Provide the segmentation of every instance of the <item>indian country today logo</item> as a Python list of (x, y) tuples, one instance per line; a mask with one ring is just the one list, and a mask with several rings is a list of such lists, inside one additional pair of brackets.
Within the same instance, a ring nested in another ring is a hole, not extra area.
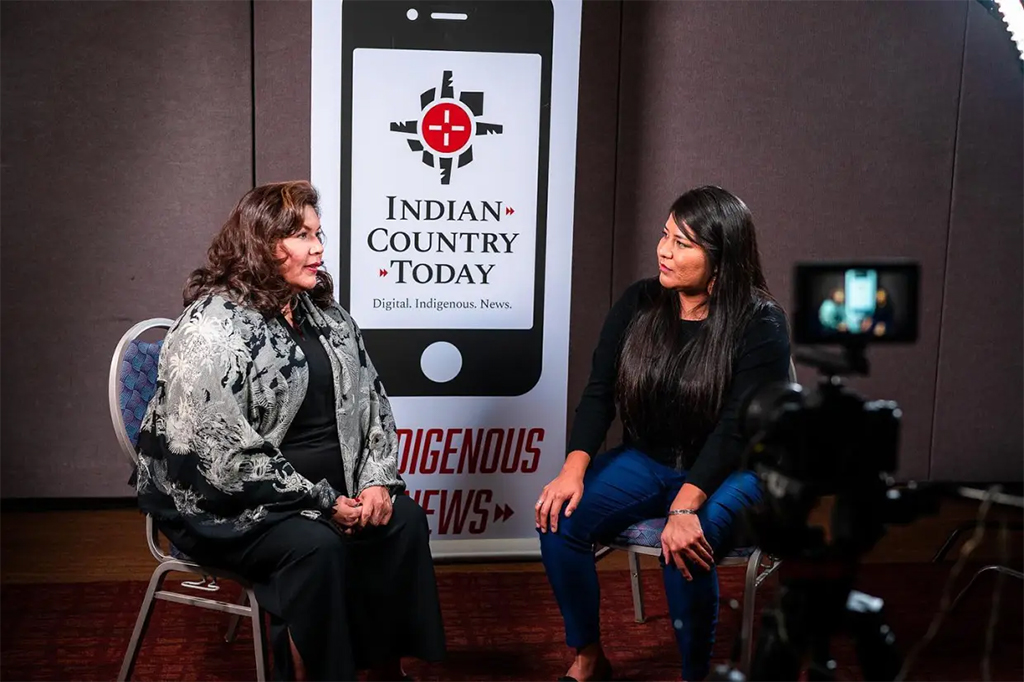
[[(366, 236), (369, 252), (382, 255), (382, 262), (377, 267), (378, 277), (398, 285), (494, 285), (496, 268), (515, 254), (520, 234), (500, 223), (514, 222), (515, 209), (504, 200), (489, 198), (444, 199), (387, 195), (382, 207), (386, 226), (373, 227)], [(409, 151), (419, 155), (421, 164), (437, 171), (440, 186), (458, 186), (458, 171), (474, 161), (474, 138), (503, 135), (505, 125), (483, 120), (485, 95), (483, 91), (456, 91), (453, 70), (443, 70), (439, 87), (432, 87), (419, 94), (419, 118), (390, 122), (390, 132), (405, 136)], [(398, 300), (393, 307), (406, 307)], [(486, 153), (486, 144), (481, 144), (481, 153)]]

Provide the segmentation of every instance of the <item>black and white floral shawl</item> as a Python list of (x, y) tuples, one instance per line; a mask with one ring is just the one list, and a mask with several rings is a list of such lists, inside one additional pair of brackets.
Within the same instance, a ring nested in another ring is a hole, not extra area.
[[(305, 398), (309, 371), (304, 355), (279, 318), (270, 319), (219, 294), (210, 294), (189, 305), (167, 333), (159, 361), (157, 388), (142, 424), (138, 447), (139, 463), (136, 482), (141, 510), (153, 515), (161, 527), (176, 529), (177, 540), (238, 538), (292, 515), (329, 519), (338, 493), (324, 480), (312, 482), (298, 474), (277, 449)], [(305, 314), (319, 330), (333, 370), (338, 428), (346, 485), (352, 496), (370, 486), (386, 486), (395, 494), (406, 487), (397, 472), (397, 440), (391, 407), (353, 319), (337, 305), (321, 311), (302, 293), (297, 313)]]

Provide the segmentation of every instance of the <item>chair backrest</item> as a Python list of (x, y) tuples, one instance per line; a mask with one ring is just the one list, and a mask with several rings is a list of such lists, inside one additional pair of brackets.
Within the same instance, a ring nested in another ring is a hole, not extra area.
[(111, 362), (108, 385), (108, 400), (113, 427), (123, 453), (134, 467), (137, 463), (136, 447), (142, 420), (156, 388), (158, 360), (163, 341), (147, 342), (139, 340), (140, 335), (151, 329), (169, 329), (174, 320), (164, 318), (154, 318), (137, 323), (122, 336), (115, 349)]

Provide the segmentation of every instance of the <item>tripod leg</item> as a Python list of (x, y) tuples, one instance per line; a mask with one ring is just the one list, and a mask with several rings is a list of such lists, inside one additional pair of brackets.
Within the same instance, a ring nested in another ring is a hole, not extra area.
[(807, 669), (807, 681), (812, 682), (831, 682), (835, 680), (836, 662), (831, 658), (829, 636), (815, 638), (811, 646), (812, 654), (810, 663)]
[(885, 621), (883, 610), (884, 602), (879, 598), (856, 591), (851, 591), (847, 606), (847, 615), (848, 627), (856, 642), (856, 649), (864, 680), (894, 680), (900, 671), (903, 661), (902, 655), (895, 645), (895, 635), (890, 627)]
[(763, 682), (790, 681), (799, 679), (802, 652), (795, 642), (791, 641), (786, 630), (786, 618), (780, 605), (764, 612), (751, 668), (746, 672), (748, 680)]

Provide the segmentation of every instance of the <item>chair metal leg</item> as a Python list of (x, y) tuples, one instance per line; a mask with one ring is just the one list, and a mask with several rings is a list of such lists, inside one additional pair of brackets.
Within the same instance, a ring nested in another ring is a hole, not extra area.
[(629, 550), (627, 556), (630, 575), (634, 608), (635, 622), (640, 623), (645, 623), (645, 618), (641, 577), (640, 570), (639, 556), (637, 552)]
[[(961, 535), (969, 531), (973, 531), (979, 524), (975, 521), (968, 521), (963, 523), (953, 530), (931, 560), (932, 563), (939, 563), (944, 560)], [(987, 529), (993, 530), (1000, 529), (1003, 525), (1007, 526), (1008, 530), (1018, 532), (1024, 530), (1024, 524), (999, 521), (985, 521), (982, 525)]]
[(1024, 581), (1024, 573), (1015, 570), (1002, 565), (986, 565), (977, 571), (966, 586), (962, 589), (953, 601), (947, 611), (951, 614), (961, 600), (976, 583), (979, 577), (984, 573), (993, 571), (998, 573), (1002, 573)]
[(136, 622), (117, 680), (119, 682), (124, 682), (129, 679), (135, 664), (140, 646), (149, 622), (155, 602), (155, 594), (160, 588), (166, 576), (174, 568), (161, 563), (156, 568), (153, 573), (137, 618)]
[[(228, 628), (224, 637), (224, 641), (228, 643), (233, 642), (237, 634), (238, 627), (240, 623), (241, 616), (237, 614), (233, 614), (230, 618)], [(239, 605), (245, 605), (248, 599), (248, 590), (242, 590), (236, 603)], [(248, 600), (248, 604), (252, 609), (254, 602)]]
[(759, 549), (755, 549), (750, 556), (747, 563), (744, 587), (743, 604), (741, 618), (741, 630), (740, 639), (741, 655), (740, 668), (744, 675), (749, 675), (753, 652), (753, 626), (755, 614), (755, 601), (758, 584), (758, 573), (763, 552)]
[[(781, 560), (771, 555), (766, 555), (762, 553), (761, 560), (762, 564), (756, 579), (756, 585), (758, 588), (770, 577), (774, 574), (777, 576), (777, 572), (781, 564)], [(763, 563), (767, 560), (767, 564)]]
[(252, 589), (247, 589), (246, 592), (251, 610), (251, 616), (254, 646), (254, 650), (256, 662), (256, 678), (257, 682), (266, 682), (266, 657), (264, 645), (263, 620), (263, 611), (260, 609), (254, 593)]

